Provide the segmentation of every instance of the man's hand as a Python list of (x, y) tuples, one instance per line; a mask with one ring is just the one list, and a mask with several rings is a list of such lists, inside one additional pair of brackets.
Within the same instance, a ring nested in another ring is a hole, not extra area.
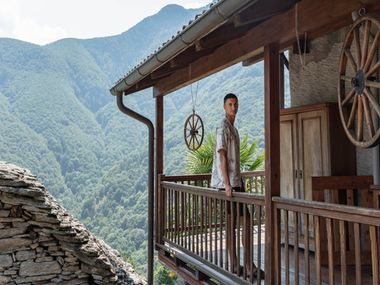
[(230, 185), (226, 185), (226, 189), (225, 187), (226, 192), (226, 196), (228, 197), (232, 197), (232, 187)]

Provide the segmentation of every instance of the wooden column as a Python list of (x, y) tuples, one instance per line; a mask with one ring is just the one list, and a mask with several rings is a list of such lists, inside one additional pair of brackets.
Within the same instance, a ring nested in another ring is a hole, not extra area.
[[(278, 269), (280, 254), (277, 240), (280, 233), (280, 219), (275, 219), (275, 211), (272, 200), (272, 196), (280, 196), (280, 123), (279, 119), (280, 103), (280, 90), (279, 86), (280, 78), (279, 46), (275, 42), (264, 46), (264, 85), (265, 93), (265, 175), (266, 179), (265, 188), (265, 204), (266, 208), (265, 231), (265, 280), (266, 284), (275, 284), (275, 274), (280, 273)], [(281, 280), (277, 280), (277, 284), (280, 284)]]
[(281, 57), (280, 59), (279, 66), (279, 73), (280, 71), (279, 78), (279, 84), (280, 102), (280, 108), (283, 109), (285, 105), (285, 75), (284, 70), (285, 66), (284, 61)]
[(159, 177), (163, 172), (163, 129), (164, 125), (163, 98), (161, 95), (160, 97), (156, 97), (156, 132), (155, 151), (156, 149), (155, 158), (155, 224), (156, 228), (155, 232), (156, 236), (155, 243), (161, 243), (160, 228), (162, 226), (160, 217), (162, 213), (162, 204), (158, 201), (162, 201), (161, 196), (160, 180)]

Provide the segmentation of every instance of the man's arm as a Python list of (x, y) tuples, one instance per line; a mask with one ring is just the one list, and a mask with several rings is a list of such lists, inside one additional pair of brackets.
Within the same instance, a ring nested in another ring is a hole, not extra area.
[(228, 197), (232, 197), (232, 187), (231, 187), (228, 175), (228, 165), (227, 154), (226, 150), (222, 149), (219, 152), (221, 165), (221, 169), (223, 177), (226, 193), (226, 194)]

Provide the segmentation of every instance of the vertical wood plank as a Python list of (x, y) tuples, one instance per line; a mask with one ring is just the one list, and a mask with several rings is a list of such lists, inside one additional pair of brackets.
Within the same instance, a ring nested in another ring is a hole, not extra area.
[(199, 197), (200, 196), (196, 195), (195, 210), (195, 216), (196, 234), (196, 254), (199, 255), (199, 227), (200, 229), (199, 222)]
[(209, 198), (209, 210), (208, 208), (209, 214), (208, 226), (209, 242), (209, 259), (212, 264), (213, 261), (213, 249), (212, 232), (212, 218), (213, 208), (212, 210), (213, 204), (213, 199), (211, 198)]
[(265, 264), (266, 280), (267, 284), (275, 284), (274, 275), (275, 277), (275, 271), (275, 257), (279, 252), (274, 252), (275, 244), (274, 234), (275, 230), (279, 230), (279, 226), (275, 228), (274, 219), (274, 209), (272, 199), (273, 196), (280, 196), (280, 125), (279, 121), (280, 99), (280, 89), (279, 91), (280, 73), (279, 69), (280, 63), (279, 48), (278, 43), (272, 43), (264, 46), (264, 68), (265, 112), (265, 174), (266, 178), (265, 189), (265, 204), (266, 208), (265, 223), (265, 240)]
[(231, 224), (230, 231), (230, 241), (231, 251), (232, 253), (230, 257), (231, 267), (231, 271), (233, 272), (235, 271), (236, 263), (235, 256), (236, 258), (236, 252), (235, 248), (236, 246), (235, 227), (235, 218), (234, 204), (231, 200), (230, 205), (230, 211), (231, 215), (230, 220)]
[[(259, 206), (255, 205), (250, 205), (250, 212), (249, 214), (251, 218), (250, 219), (250, 224), (249, 226), (252, 233), (252, 256), (250, 261), (249, 259), (249, 264), (254, 264), (255, 243), (254, 244), (255, 239), (254, 232), (255, 232), (253, 227), (254, 223), (254, 212), (255, 214)], [(250, 280), (252, 284), (254, 279), (253, 276), (253, 269), (251, 265), (250, 272), (249, 271), (250, 279)], [(258, 262), (256, 265), (258, 266)], [(260, 246), (259, 244), (258, 246)]]
[(175, 210), (175, 222), (174, 220), (175, 226), (174, 224), (175, 231), (175, 235), (174, 239), (175, 243), (179, 244), (179, 230), (178, 226), (179, 216), (178, 199), (178, 191), (174, 191), (174, 195), (175, 205), (174, 204)]
[[(245, 235), (243, 233), (243, 237), (242, 237), (245, 241), (243, 248), (243, 278), (246, 279), (247, 275), (247, 262), (248, 264), (247, 255), (247, 249), (248, 245), (246, 243), (249, 242), (253, 247), (253, 242), (251, 239), (251, 231), (246, 232), (247, 226), (248, 228), (247, 221), (247, 206), (248, 205), (244, 204), (243, 211), (243, 232)], [(249, 233), (249, 238), (247, 238), (247, 236)]]
[(304, 245), (305, 247), (304, 252), (304, 256), (305, 262), (304, 260), (305, 266), (305, 284), (310, 284), (310, 273), (309, 246), (309, 216), (308, 214), (304, 214)]
[(335, 285), (334, 270), (334, 253), (333, 238), (333, 234), (332, 221), (330, 218), (326, 218), (327, 237), (328, 243), (328, 257), (329, 277), (329, 284)]
[(315, 237), (315, 255), (316, 275), (316, 285), (321, 285), (321, 245), (320, 240), (321, 242), (320, 233), (321, 230), (320, 225), (320, 217), (318, 216), (314, 216)]
[(222, 268), (223, 268), (223, 235), (222, 237), (223, 231), (223, 220), (224, 214), (223, 216), (224, 210), (224, 201), (222, 200), (220, 200), (219, 215), (220, 219), (219, 228), (219, 267)]
[(378, 242), (376, 235), (376, 233), (377, 231), (375, 226), (370, 226), (370, 233), (371, 247), (372, 267), (372, 284), (379, 284), (379, 267), (378, 246), (377, 242)]
[(285, 281), (286, 285), (289, 285), (290, 283), (289, 260), (289, 212), (286, 210), (284, 210), (284, 237), (285, 255)]
[(236, 265), (237, 271), (237, 275), (240, 276), (240, 214), (240, 203), (238, 202), (236, 202), (236, 240), (236, 244), (237, 262), (237, 267)]
[(229, 242), (228, 237), (229, 233), (228, 232), (228, 226), (227, 228), (228, 220), (228, 209), (229, 205), (228, 201), (225, 201), (224, 210), (225, 224), (224, 222), (225, 228), (224, 226), (225, 238), (225, 270), (228, 270), (229, 266), (228, 245)]
[(218, 199), (215, 198), (214, 201), (215, 205), (214, 203), (214, 241), (215, 251), (214, 262), (217, 266), (218, 262), (218, 240), (217, 236), (218, 232)]
[(339, 221), (340, 244), (341, 266), (341, 283), (342, 285), (346, 285), (347, 283), (347, 276), (346, 255), (347, 246), (346, 241), (345, 221)]
[(298, 212), (294, 212), (294, 274), (294, 284), (297, 285), (299, 284), (299, 235), (300, 231), (299, 226), (299, 214)]
[[(281, 285), (281, 255), (280, 238), (281, 238), (280, 234), (280, 230), (277, 230), (277, 227), (275, 231), (274, 234), (275, 242), (275, 246), (274, 251), (279, 253), (275, 255), (275, 263), (274, 265), (276, 269), (275, 283), (279, 285), (280, 283)], [(276, 227), (280, 224), (278, 221), (281, 220), (280, 214), (280, 210), (275, 207), (275, 214), (274, 219), (275, 227)]]
[[(258, 217), (257, 215), (258, 223), (258, 228), (257, 226), (258, 234), (258, 241), (257, 256), (258, 254), (257, 260), (257, 264), (256, 264), (258, 272), (258, 276), (257, 278), (260, 282), (261, 278), (260, 273), (262, 267), (261, 265), (261, 261), (262, 245), (261, 247), (262, 240), (262, 236), (261, 231), (262, 233), (262, 227), (261, 223), (262, 219), (262, 206), (257, 206), (258, 208)], [(264, 275), (267, 276), (267, 273)], [(273, 281), (274, 283), (274, 279), (272, 278)], [(265, 237), (266, 239), (266, 236)]]
[(185, 223), (184, 217), (185, 213), (185, 207), (184, 192), (181, 192), (181, 233), (180, 244), (183, 248), (184, 243), (183, 238), (184, 240)]
[(356, 279), (356, 284), (362, 284), (361, 273), (361, 256), (360, 237), (360, 226), (358, 223), (354, 223), (354, 230), (355, 250), (355, 259)]

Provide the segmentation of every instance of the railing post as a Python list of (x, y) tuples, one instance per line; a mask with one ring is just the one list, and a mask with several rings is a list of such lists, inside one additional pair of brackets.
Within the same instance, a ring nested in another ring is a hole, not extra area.
[(281, 275), (277, 267), (280, 262), (280, 249), (276, 244), (275, 236), (280, 237), (280, 218), (275, 218), (277, 214), (272, 201), (272, 196), (280, 196), (280, 125), (279, 121), (280, 101), (279, 75), (280, 75), (279, 69), (280, 63), (279, 47), (277, 43), (272, 43), (264, 46), (264, 54), (265, 110), (265, 175), (266, 179), (265, 188), (265, 269), (265, 284), (281, 284), (281, 277), (275, 278), (276, 274)]
[(159, 244), (163, 244), (163, 239), (165, 220), (165, 204), (164, 206), (165, 201), (165, 197), (164, 192), (162, 188), (161, 183), (164, 179), (166, 175), (160, 174), (159, 173), (157, 180), (157, 191), (156, 222), (157, 220), (156, 229), (156, 243)]

